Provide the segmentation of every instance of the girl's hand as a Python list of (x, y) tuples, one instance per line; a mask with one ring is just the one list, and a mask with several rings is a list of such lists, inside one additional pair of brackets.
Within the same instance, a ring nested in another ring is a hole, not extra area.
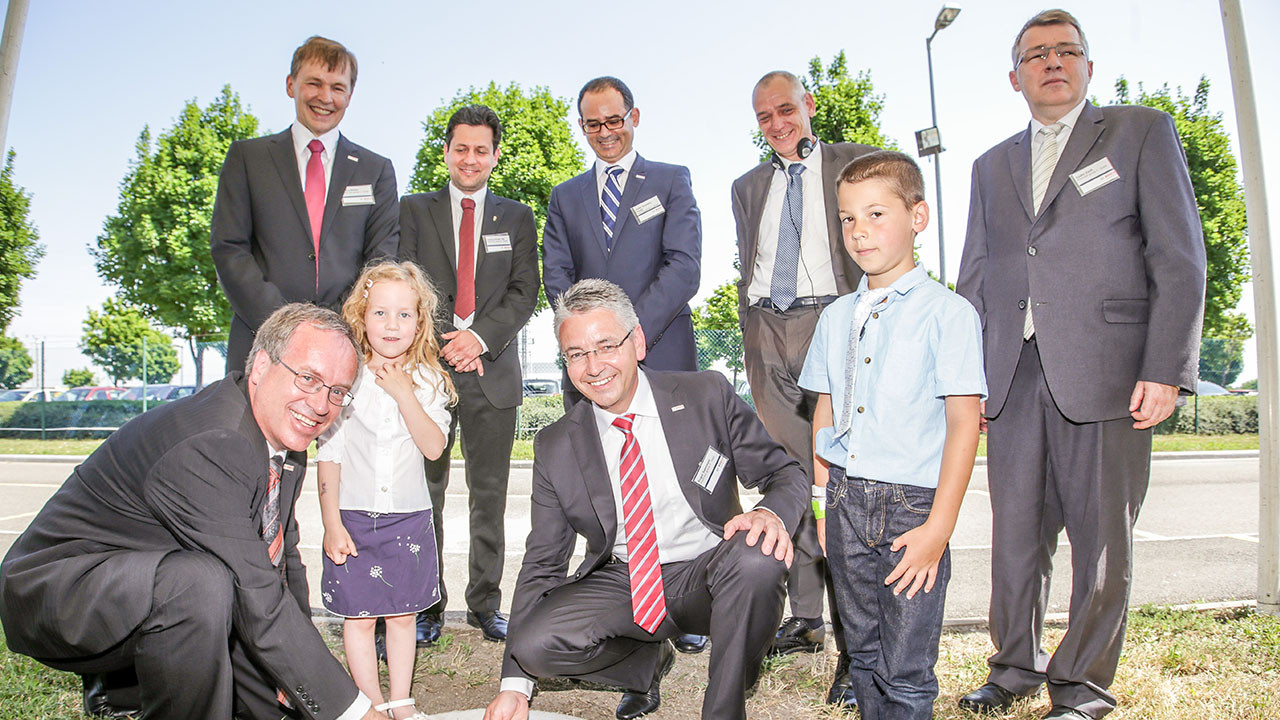
[(398, 402), (402, 402), (406, 397), (413, 398), (414, 382), (410, 374), (396, 363), (386, 363), (380, 367), (373, 370), (376, 378), (376, 384), (383, 389)]
[(339, 524), (333, 531), (326, 529), (323, 536), (323, 551), (336, 566), (344, 564), (348, 555), (358, 557), (358, 551), (351, 537), (345, 527)]
[(893, 591), (895, 596), (907, 589), (907, 598), (911, 599), (922, 587), (926, 593), (930, 592), (935, 584), (939, 562), (949, 539), (949, 533), (939, 532), (927, 522), (897, 537), (892, 544), (891, 551), (896, 552), (905, 548), (902, 558), (889, 576), (883, 581), (886, 586), (898, 582)]

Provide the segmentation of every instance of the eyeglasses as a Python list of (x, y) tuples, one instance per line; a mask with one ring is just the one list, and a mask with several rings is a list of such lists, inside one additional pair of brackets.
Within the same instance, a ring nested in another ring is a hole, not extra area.
[(354, 398), (349, 388), (325, 384), (318, 378), (308, 373), (298, 372), (282, 361), (278, 362), (295, 376), (294, 383), (297, 388), (308, 394), (315, 394), (323, 388), (328, 390), (327, 399), (333, 405), (340, 407), (348, 407)]
[(629, 108), (623, 116), (611, 116), (602, 121), (591, 119), (582, 121), (582, 127), (585, 134), (597, 134), (604, 128), (615, 130), (621, 129), (625, 123), (626, 117), (631, 111)]
[(1018, 62), (1015, 66), (1015, 71), (1023, 62), (1036, 67), (1046, 61), (1051, 51), (1063, 60), (1070, 60), (1081, 59), (1085, 57), (1085, 51), (1084, 46), (1078, 43), (1060, 43), (1054, 46), (1041, 46), (1029, 49), (1021, 55)]
[(611, 359), (616, 356), (619, 350), (634, 332), (634, 327), (619, 342), (602, 344), (591, 350), (575, 350), (562, 354), (567, 365), (579, 365), (585, 362), (589, 356), (594, 355), (599, 359)]

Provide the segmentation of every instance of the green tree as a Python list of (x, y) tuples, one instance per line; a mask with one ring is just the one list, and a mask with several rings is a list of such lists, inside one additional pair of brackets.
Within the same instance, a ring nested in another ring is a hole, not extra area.
[[(807, 75), (799, 74), (803, 85), (813, 95), (817, 111), (811, 121), (812, 129), (819, 140), (826, 143), (855, 142), (887, 149), (897, 149), (897, 144), (880, 130), (880, 115), (884, 106), (884, 95), (876, 95), (869, 70), (860, 70), (855, 77), (850, 75), (845, 51), (840, 51), (824, 69), (820, 57), (816, 56), (810, 60)], [(758, 128), (754, 131), (753, 140), (762, 151), (761, 160), (767, 159), (772, 151)]]
[(62, 384), (68, 387), (90, 386), (96, 384), (96, 376), (94, 372), (88, 368), (73, 368), (65, 371), (62, 377)]
[(22, 280), (34, 277), (36, 265), (44, 253), (44, 248), (38, 241), (38, 230), (28, 219), (31, 195), (15, 183), (13, 177), (15, 153), (10, 149), (0, 176), (0, 332), (7, 328), (17, 310)]
[[(496, 194), (522, 202), (534, 210), (540, 244), (552, 187), (582, 172), (584, 165), (584, 156), (573, 135), (573, 128), (568, 119), (570, 100), (554, 97), (546, 87), (538, 86), (526, 91), (514, 82), (503, 89), (491, 81), (485, 89), (470, 88), (460, 92), (449, 102), (433, 111), (423, 123), (424, 136), (409, 185), (409, 192), (425, 192), (445, 187), (449, 179), (444, 157), (444, 137), (449, 118), (460, 107), (473, 104), (487, 105), (497, 113), (503, 126), (499, 160), (489, 180), (488, 187)], [(540, 289), (539, 310), (547, 306)]]
[(1159, 109), (1172, 115), (1186, 154), (1203, 230), (1207, 257), (1207, 279), (1204, 333), (1206, 337), (1246, 339), (1252, 335), (1252, 328), (1246, 318), (1235, 310), (1250, 272), (1250, 263), (1246, 232), (1246, 210), (1242, 187), (1237, 177), (1237, 162), (1230, 150), (1230, 137), (1224, 125), (1222, 112), (1210, 112), (1208, 98), (1211, 83), (1202, 76), (1193, 97), (1186, 97), (1180, 88), (1173, 94), (1167, 85), (1148, 93), (1140, 84), (1137, 98), (1131, 101), (1128, 81), (1122, 77), (1116, 81), (1116, 102), (1122, 104), (1137, 104)]
[(83, 324), (84, 332), (79, 348), (97, 364), (102, 367), (117, 385), (131, 379), (142, 379), (144, 370), (144, 345), (146, 379), (148, 383), (167, 383), (179, 369), (179, 362), (170, 337), (155, 329), (140, 311), (115, 298), (107, 298), (101, 313), (91, 310)]
[(691, 317), (695, 331), (699, 369), (706, 369), (719, 359), (724, 359), (729, 367), (735, 374), (743, 370), (743, 343), (738, 314), (738, 302), (736, 281), (730, 280), (717, 287), (704, 304), (693, 309)]
[(1244, 360), (1244, 340), (1232, 338), (1206, 338), (1202, 339), (1200, 347), (1199, 378), (1228, 387), (1238, 378), (1243, 368)]
[(23, 343), (16, 338), (5, 335), (0, 335), (0, 387), (13, 388), (31, 379), (33, 360)]
[(202, 110), (193, 99), (185, 104), (174, 126), (160, 134), (153, 146), (150, 130), (144, 127), (135, 146), (137, 154), (121, 184), (117, 213), (107, 218), (95, 248), (91, 248), (100, 277), (118, 287), (118, 297), (156, 323), (173, 329), (187, 342), (195, 364), (197, 385), (204, 383), (199, 341), (226, 337), (231, 311), (218, 282), (210, 251), (210, 222), (220, 170), (231, 141), (257, 136), (258, 119), (242, 109), (240, 98), (225, 85), (219, 97)]

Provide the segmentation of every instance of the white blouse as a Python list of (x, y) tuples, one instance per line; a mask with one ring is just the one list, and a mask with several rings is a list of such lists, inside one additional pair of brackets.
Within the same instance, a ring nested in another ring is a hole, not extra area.
[[(366, 365), (362, 370), (352, 389), (354, 400), (320, 439), (317, 460), (343, 464), (338, 498), (340, 509), (385, 513), (398, 513), (431, 509), (431, 503), (426, 483), (423, 455), (414, 443), (395, 400), (376, 383), (376, 377)], [(441, 375), (427, 366), (419, 366), (414, 373), (414, 393), (428, 415), (447, 437), (452, 419)]]

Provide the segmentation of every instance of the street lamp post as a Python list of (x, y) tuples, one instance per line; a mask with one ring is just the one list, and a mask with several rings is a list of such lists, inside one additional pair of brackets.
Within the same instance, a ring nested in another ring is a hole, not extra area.
[(946, 285), (945, 247), (944, 236), (940, 162), (940, 154), (943, 150), (937, 130), (937, 119), (933, 69), (932, 64), (931, 44), (938, 31), (947, 27), (952, 23), (961, 11), (960, 6), (944, 5), (940, 10), (936, 18), (933, 33), (926, 39), (932, 120), (932, 128), (920, 132), (925, 133), (932, 131), (932, 137), (936, 144), (928, 147), (921, 143), (920, 154), (932, 154), (935, 168), (936, 210), (939, 251), (939, 271), (941, 282)]

